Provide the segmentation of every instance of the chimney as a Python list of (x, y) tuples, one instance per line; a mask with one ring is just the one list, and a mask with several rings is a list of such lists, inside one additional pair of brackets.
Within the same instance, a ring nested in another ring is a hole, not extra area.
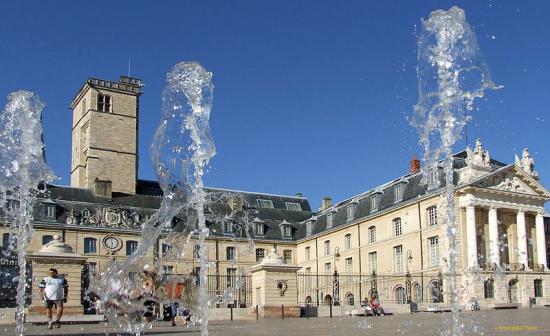
[(295, 194), (296, 197), (301, 198), (303, 197), (303, 194), (299, 192)]
[(420, 162), (416, 157), (414, 154), (413, 157), (411, 161), (410, 162), (410, 173), (413, 174), (419, 172), (421, 168)]
[(112, 181), (108, 180), (99, 180), (97, 177), (94, 182), (94, 193), (98, 196), (102, 196), (111, 198), (112, 196)]
[(325, 196), (323, 199), (322, 204), (320, 210), (321, 211), (322, 211), (329, 208), (332, 204), (331, 199), (329, 196)]

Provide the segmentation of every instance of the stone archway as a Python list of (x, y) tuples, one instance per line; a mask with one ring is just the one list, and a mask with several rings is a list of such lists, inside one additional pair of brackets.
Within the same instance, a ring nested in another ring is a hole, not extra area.
[(518, 284), (519, 280), (517, 278), (513, 278), (508, 282), (507, 286), (507, 290), (508, 302), (511, 303), (517, 303), (518, 301)]
[(323, 304), (326, 305), (331, 305), (332, 303), (332, 297), (331, 295), (327, 295), (324, 297)]

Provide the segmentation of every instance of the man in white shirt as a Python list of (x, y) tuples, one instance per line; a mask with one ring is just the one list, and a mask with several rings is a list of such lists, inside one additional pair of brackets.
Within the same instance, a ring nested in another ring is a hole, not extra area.
[(52, 309), (54, 305), (56, 308), (56, 319), (55, 326), (60, 329), (60, 320), (63, 313), (63, 303), (67, 302), (68, 290), (68, 285), (66, 279), (60, 276), (55, 268), (50, 268), (49, 271), (50, 276), (46, 277), (40, 282), (39, 286), (44, 305), (47, 309), (48, 323), (48, 328), (53, 329), (52, 314)]

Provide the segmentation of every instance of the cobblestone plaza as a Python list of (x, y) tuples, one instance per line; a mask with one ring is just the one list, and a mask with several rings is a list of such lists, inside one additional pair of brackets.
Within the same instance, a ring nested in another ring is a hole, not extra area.
[[(209, 330), (211, 336), (282, 335), (344, 335), (348, 336), (361, 335), (440, 335), (449, 323), (451, 317), (450, 313), (420, 313), (415, 315), (397, 314), (392, 316), (374, 317), (347, 317), (329, 318), (269, 319), (241, 321), (211, 321)], [(550, 320), (548, 319), (550, 308), (539, 308), (535, 309), (503, 310), (490, 310), (464, 313), (464, 323), (465, 335), (550, 335)], [(27, 335), (124, 335), (110, 326), (102, 324), (82, 324), (64, 325), (59, 329), (47, 330), (44, 325), (37, 325), (29, 326)], [(155, 323), (152, 329), (144, 334), (151, 335), (200, 335), (199, 327), (172, 327), (166, 322)], [(1, 327), (2, 335), (10, 336), (14, 334), (14, 325)]]

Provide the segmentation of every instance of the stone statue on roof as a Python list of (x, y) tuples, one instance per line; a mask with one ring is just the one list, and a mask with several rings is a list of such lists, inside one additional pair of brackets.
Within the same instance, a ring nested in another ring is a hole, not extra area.
[(475, 166), (490, 167), (490, 158), (489, 151), (484, 149), (480, 139), (477, 139), (475, 149), (473, 150), (468, 147), (466, 149), (467, 156), (466, 161), (469, 166), (473, 165)]
[(533, 177), (538, 178), (538, 174), (535, 170), (535, 162), (533, 158), (531, 156), (528, 150), (528, 148), (524, 148), (522, 154), (522, 158), (520, 159), (516, 153), (515, 158), (515, 164), (518, 166), (528, 174), (532, 176)]

